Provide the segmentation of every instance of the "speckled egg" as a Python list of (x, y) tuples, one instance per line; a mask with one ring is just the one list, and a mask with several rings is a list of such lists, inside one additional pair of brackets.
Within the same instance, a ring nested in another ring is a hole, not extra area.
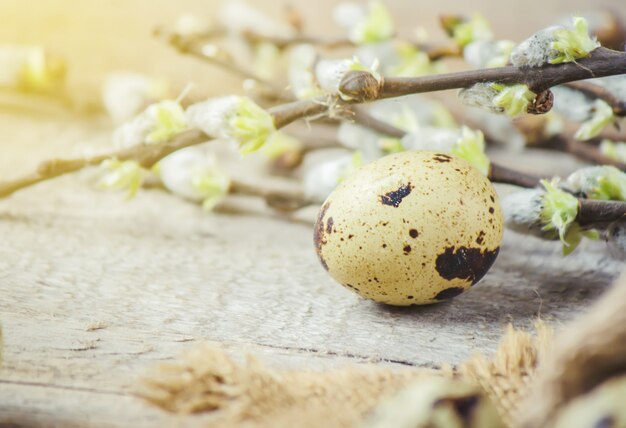
[(383, 303), (402, 306), (434, 303), (457, 296), (479, 281), (487, 272), (497, 257), (503, 234), (503, 217), (497, 195), (488, 179), (464, 160), (445, 154), (427, 151), (408, 151), (387, 156), (361, 168), (333, 191), (322, 206), (315, 226), (314, 240), (320, 262), (335, 280), (364, 297)]

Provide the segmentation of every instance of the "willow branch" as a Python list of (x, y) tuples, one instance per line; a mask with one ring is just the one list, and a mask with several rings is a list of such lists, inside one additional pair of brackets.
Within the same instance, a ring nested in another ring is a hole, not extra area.
[(626, 220), (626, 202), (620, 201), (607, 201), (583, 199), (578, 199), (578, 212), (576, 220), (581, 226), (592, 225), (600, 223), (610, 223), (621, 220)]
[[(487, 175), (490, 181), (505, 184), (509, 184), (521, 187), (532, 188), (540, 184), (541, 177), (536, 176), (511, 169), (507, 167), (491, 162), (489, 170)], [(402, 138), (406, 136), (406, 132), (387, 123), (379, 120), (373, 117), (366, 112), (360, 109), (355, 109), (353, 120), (361, 125), (370, 129), (375, 132), (395, 138)]]
[(623, 117), (626, 116), (626, 102), (622, 101), (607, 89), (605, 87), (589, 82), (570, 82), (564, 85), (588, 96), (605, 101), (612, 109), (615, 116)]
[(570, 82), (587, 79), (622, 74), (626, 73), (626, 52), (615, 51), (604, 48), (597, 48), (587, 57), (574, 62), (555, 65), (547, 64), (540, 67), (521, 67), (509, 66), (465, 71), (418, 77), (396, 77), (384, 78), (377, 88), (370, 87), (371, 83), (354, 77), (359, 73), (365, 73), (355, 71), (347, 74), (344, 78), (340, 89), (342, 93), (362, 102), (413, 94), (453, 89), (467, 88), (477, 83), (495, 82), (503, 84), (526, 84), (530, 90), (538, 94), (554, 86)]
[(300, 190), (284, 190), (268, 189), (244, 182), (232, 180), (228, 193), (249, 196), (259, 197), (265, 200), (266, 204), (271, 207), (280, 211), (288, 212), (296, 210), (311, 204), (312, 202), (306, 199), (304, 193)]
[(263, 93), (264, 96), (284, 101), (291, 99), (285, 93), (284, 89), (246, 69), (229, 60), (223, 59), (216, 56), (210, 56), (203, 52), (203, 48), (206, 44), (203, 36), (198, 36), (194, 37), (188, 36), (183, 36), (173, 33), (168, 33), (160, 29), (156, 29), (155, 35), (162, 37), (174, 48), (180, 53), (192, 56), (210, 64), (214, 65), (238, 76), (243, 79), (250, 79), (260, 84), (265, 88), (267, 92)]
[(43, 162), (34, 173), (13, 181), (0, 182), (0, 198), (6, 197), (19, 190), (47, 180), (78, 171), (87, 167), (99, 165), (105, 160), (113, 158), (121, 160), (132, 160), (136, 161), (145, 168), (150, 168), (160, 160), (170, 154), (181, 149), (205, 142), (211, 138), (196, 130), (190, 130), (165, 143), (139, 145), (110, 153), (85, 158), (67, 159), (56, 159)]

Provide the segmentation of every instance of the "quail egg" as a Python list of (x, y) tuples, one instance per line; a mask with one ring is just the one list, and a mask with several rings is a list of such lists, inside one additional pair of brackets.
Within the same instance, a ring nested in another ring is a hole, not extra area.
[(428, 151), (407, 151), (387, 156), (362, 167), (336, 188), (321, 207), (314, 230), (314, 242), (320, 262), (335, 280), (364, 297), (386, 304), (403, 306), (435, 303), (457, 296), (479, 281), (488, 271), (496, 259), (503, 236), (503, 216), (496, 192), (488, 179), (467, 162), (451, 155)]

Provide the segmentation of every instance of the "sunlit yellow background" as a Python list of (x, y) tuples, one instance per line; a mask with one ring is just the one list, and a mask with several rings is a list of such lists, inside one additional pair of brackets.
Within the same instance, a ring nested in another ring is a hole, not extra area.
[[(172, 79), (180, 84), (191, 80), (207, 88), (222, 91), (231, 87), (238, 87), (238, 82), (226, 73), (189, 58), (182, 58), (162, 43), (152, 37), (151, 32), (156, 26), (171, 23), (183, 11), (211, 17), (222, 2), (215, 0), (1, 0), (0, 5), (0, 43), (30, 43), (41, 44), (68, 59), (69, 65), (68, 82), (73, 91), (78, 91), (85, 97), (96, 97), (103, 77), (108, 71), (121, 69), (139, 71)], [(464, 1), (440, 0), (434, 1), (387, 0), (401, 34), (410, 35), (415, 25), (424, 26), (435, 40), (444, 38), (443, 33), (439, 28), (437, 17), (443, 13), (464, 13), (479, 11), (490, 21), (498, 37), (518, 40), (538, 29), (554, 22), (556, 17), (586, 11), (593, 8), (610, 8), (624, 15), (626, 10), (623, 0), (568, 0)], [(261, 7), (270, 14), (281, 16), (287, 3), (303, 12), (307, 32), (329, 36), (342, 34), (330, 17), (332, 9), (338, 0), (249, 0), (250, 4)]]
[[(186, 12), (209, 18), (214, 17), (220, 4), (226, 0), (0, 0), (0, 44), (31, 44), (40, 45), (66, 60), (68, 65), (67, 88), (72, 101), (84, 107), (82, 111), (99, 111), (101, 89), (106, 75), (113, 71), (134, 71), (165, 79), (172, 83), (174, 93), (178, 93), (188, 82), (194, 82), (204, 95), (215, 95), (241, 91), (241, 81), (224, 71), (193, 58), (182, 56), (152, 35), (155, 27), (172, 25), (180, 14)], [(417, 25), (424, 27), (434, 43), (445, 40), (445, 36), (438, 23), (439, 14), (480, 12), (489, 20), (497, 37), (519, 40), (561, 18), (594, 9), (612, 9), (625, 18), (626, 10), (623, 0), (570, 0), (464, 1), (440, 0), (434, 1), (388, 0), (387, 4), (395, 19), (400, 36), (411, 38)], [(82, 155), (84, 148), (103, 147), (109, 142), (112, 128), (106, 117), (101, 118), (36, 116), (0, 104), (0, 179), (18, 176), (33, 169), (44, 159)], [(277, 17), (286, 16), (285, 7), (288, 3), (301, 13), (305, 20), (305, 33), (329, 38), (342, 35), (342, 30), (334, 24), (331, 15), (337, 0), (249, 0), (250, 4), (261, 8), (267, 13)]]

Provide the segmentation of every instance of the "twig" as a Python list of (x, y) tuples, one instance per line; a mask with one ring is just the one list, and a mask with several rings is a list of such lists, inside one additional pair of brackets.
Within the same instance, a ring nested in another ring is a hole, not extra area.
[(228, 193), (242, 195), (259, 197), (265, 200), (268, 206), (281, 211), (287, 212), (296, 210), (311, 204), (312, 202), (307, 200), (302, 191), (298, 190), (293, 191), (268, 189), (240, 181), (232, 180)]
[[(575, 63), (570, 63), (532, 68), (505, 67), (452, 73), (414, 78), (383, 78), (379, 83), (370, 73), (355, 71), (348, 73), (341, 82), (341, 92), (352, 97), (351, 101), (344, 101), (337, 95), (294, 102), (274, 107), (268, 111), (273, 115), (276, 128), (281, 128), (296, 120), (307, 117), (326, 114), (332, 117), (345, 112), (346, 105), (378, 99), (431, 91), (467, 87), (479, 82), (525, 83), (537, 94), (555, 85), (591, 77), (598, 77), (626, 73), (626, 53), (597, 48), (590, 56)], [(45, 163), (32, 175), (12, 182), (0, 183), (0, 197), (9, 195), (17, 190), (60, 175), (76, 171), (84, 167), (97, 164), (111, 157), (122, 159), (134, 159), (146, 166), (151, 166), (166, 155), (182, 148), (206, 141), (209, 137), (198, 131), (188, 131), (170, 142), (158, 145), (144, 145), (106, 155), (86, 159), (58, 160)], [(198, 53), (201, 46), (193, 44), (184, 46)], [(494, 181), (499, 171), (497, 167), (491, 173)], [(516, 184), (525, 182), (516, 177)]]
[(487, 177), (491, 180), (490, 181), (504, 184), (508, 184), (526, 188), (533, 188), (540, 184), (541, 177), (536, 176), (511, 169), (493, 162), (491, 162)]
[[(505, 184), (509, 184), (521, 187), (530, 188), (536, 187), (540, 183), (541, 177), (517, 171), (501, 165), (491, 162), (488, 174), (489, 181)], [(402, 138), (406, 136), (406, 132), (387, 123), (379, 120), (373, 117), (366, 112), (360, 109), (356, 109), (353, 118), (359, 124), (381, 134), (396, 138)]]
[(557, 150), (562, 152), (569, 153), (582, 160), (599, 165), (608, 165), (616, 167), (622, 171), (626, 172), (626, 164), (611, 158), (603, 154), (598, 147), (590, 142), (579, 141), (572, 136), (563, 134), (546, 140), (532, 146), (539, 149)]
[(57, 159), (43, 162), (34, 173), (14, 181), (0, 182), (0, 198), (6, 197), (19, 190), (59, 176), (78, 171), (89, 166), (98, 165), (107, 159), (116, 158), (120, 160), (134, 160), (146, 168), (150, 168), (161, 159), (174, 152), (187, 147), (205, 142), (210, 138), (200, 131), (190, 130), (165, 143), (146, 145), (140, 145), (111, 153), (86, 158), (66, 159)]
[(588, 96), (605, 101), (613, 110), (614, 115), (622, 117), (626, 115), (626, 103), (615, 96), (607, 89), (602, 86), (590, 82), (586, 82), (570, 82), (565, 84), (565, 86), (583, 93)]
[(599, 223), (611, 223), (620, 220), (626, 220), (626, 202), (620, 201), (609, 201), (582, 199), (579, 199), (578, 202), (579, 208), (576, 220), (581, 226), (598, 224)]
[(380, 134), (395, 138), (403, 139), (407, 133), (404, 131), (384, 121), (378, 119), (372, 116), (361, 108), (355, 106), (351, 109), (352, 113), (351, 118), (357, 123)]
[[(526, 84), (532, 92), (538, 94), (554, 86), (574, 81), (626, 73), (626, 53), (597, 47), (589, 56), (574, 63), (567, 63), (530, 68), (510, 66), (486, 69), (473, 70), (418, 77), (403, 77), (385, 78), (377, 88), (365, 87), (363, 79), (355, 79), (356, 73), (365, 73), (357, 71), (349, 72), (344, 78), (339, 90), (344, 94), (362, 102), (413, 94), (453, 89), (467, 88), (477, 83), (494, 82), (505, 84)], [(362, 96), (367, 93), (372, 95), (367, 99)]]
[(182, 54), (186, 54), (192, 56), (219, 67), (244, 79), (250, 79), (260, 84), (266, 88), (268, 92), (261, 94), (267, 97), (283, 101), (288, 101), (292, 99), (286, 94), (284, 89), (265, 79), (258, 76), (252, 72), (241, 67), (234, 62), (222, 59), (215, 56), (209, 56), (203, 52), (203, 46), (205, 46), (204, 37), (200, 36), (191, 37), (189, 36), (184, 37), (180, 35), (172, 33), (168, 33), (160, 29), (156, 29), (155, 35), (162, 37), (173, 47)]

